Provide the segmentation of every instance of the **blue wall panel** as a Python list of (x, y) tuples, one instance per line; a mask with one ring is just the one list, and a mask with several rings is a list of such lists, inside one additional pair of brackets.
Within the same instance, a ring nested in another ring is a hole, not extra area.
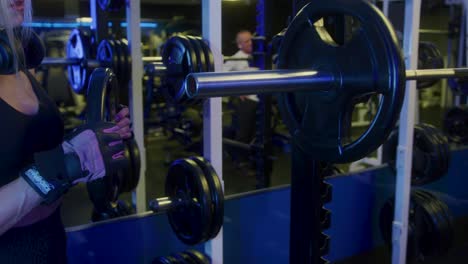
[[(289, 205), (290, 189), (286, 186), (228, 197), (225, 204), (224, 230), (225, 264), (252, 263), (288, 263), (289, 239)], [(383, 244), (378, 226), (380, 209), (383, 204), (394, 192), (394, 173), (389, 167), (382, 167), (350, 175), (341, 175), (327, 179), (333, 186), (333, 201), (325, 206), (332, 210), (332, 227), (326, 233), (332, 237), (329, 259), (333, 261), (340, 260), (371, 250)], [(189, 248), (179, 242), (172, 232), (165, 215), (149, 214), (126, 217), (96, 224), (68, 229), (68, 247), (70, 264), (79, 263), (149, 263), (157, 256), (166, 255)], [(468, 193), (465, 188), (468, 184), (468, 159), (468, 149), (452, 151), (452, 161), (448, 176), (434, 183), (423, 187), (437, 192), (443, 200), (447, 202), (455, 216), (468, 215)], [(198, 245), (196, 249), (203, 250), (203, 245)]]

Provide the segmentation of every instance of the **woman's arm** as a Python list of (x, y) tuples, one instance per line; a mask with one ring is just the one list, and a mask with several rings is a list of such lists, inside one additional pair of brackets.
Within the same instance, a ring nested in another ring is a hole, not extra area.
[(41, 196), (21, 177), (19, 178), (0, 188), (0, 236), (7, 231), (13, 226), (34, 208), (40, 204), (42, 200)]

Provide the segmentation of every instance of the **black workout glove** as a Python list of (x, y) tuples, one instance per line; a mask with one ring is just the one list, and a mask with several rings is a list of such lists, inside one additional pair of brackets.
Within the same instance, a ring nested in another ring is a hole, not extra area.
[(118, 134), (114, 133), (110, 129), (115, 125), (111, 123), (100, 122), (92, 125), (85, 125), (80, 127), (73, 131), (61, 145), (51, 150), (37, 153), (34, 155), (35, 163), (22, 170), (20, 174), (44, 199), (44, 204), (50, 204), (67, 192), (69, 188), (77, 183), (82, 182), (94, 181), (107, 175), (111, 175), (116, 171), (125, 167), (124, 146), (122, 140)]

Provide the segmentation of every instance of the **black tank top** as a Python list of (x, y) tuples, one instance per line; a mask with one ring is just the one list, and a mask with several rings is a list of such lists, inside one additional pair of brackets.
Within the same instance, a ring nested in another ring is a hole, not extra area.
[[(34, 115), (27, 115), (18, 111), (0, 98), (0, 187), (18, 178), (20, 169), (33, 162), (33, 153), (51, 149), (62, 143), (64, 134), (64, 125), (59, 111), (52, 99), (47, 95), (36, 80), (29, 72), (25, 71), (39, 102), (39, 111)], [(64, 229), (60, 216), (60, 209), (57, 209), (51, 216), (32, 225), (10, 229), (0, 237), (0, 263), (62, 263), (66, 262), (65, 244), (66, 240)]]

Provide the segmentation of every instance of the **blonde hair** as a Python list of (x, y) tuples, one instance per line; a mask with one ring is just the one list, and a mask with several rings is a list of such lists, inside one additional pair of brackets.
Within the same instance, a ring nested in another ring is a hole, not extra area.
[[(15, 72), (18, 70), (19, 60), (18, 52), (17, 48), (20, 47), (21, 48), (22, 43), (26, 43), (29, 41), (31, 34), (31, 29), (28, 27), (20, 27), (20, 25), (15, 25), (15, 20), (11, 11), (11, 5), (14, 5), (15, 0), (0, 0), (0, 28), (5, 31), (7, 38), (13, 53), (13, 60), (14, 64)], [(24, 0), (24, 13), (23, 24), (29, 24), (32, 20), (32, 5), (31, 0)], [(21, 59), (21, 63), (25, 65), (25, 61), (24, 55)]]

